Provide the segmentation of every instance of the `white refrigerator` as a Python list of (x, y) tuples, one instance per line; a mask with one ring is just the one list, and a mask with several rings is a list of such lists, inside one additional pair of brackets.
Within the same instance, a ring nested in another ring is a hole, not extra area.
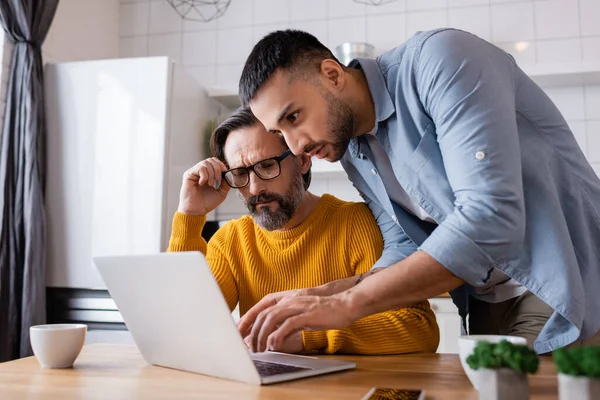
[(47, 179), (46, 194), (48, 263), (47, 286), (53, 288), (95, 289), (106, 290), (105, 286), (92, 261), (92, 255), (151, 254), (166, 250), (171, 229), (171, 221), (178, 204), (179, 192), (183, 172), (207, 155), (205, 129), (210, 122), (227, 111), (210, 97), (198, 83), (167, 57), (150, 57), (50, 64), (45, 66), (45, 88), (47, 125)]

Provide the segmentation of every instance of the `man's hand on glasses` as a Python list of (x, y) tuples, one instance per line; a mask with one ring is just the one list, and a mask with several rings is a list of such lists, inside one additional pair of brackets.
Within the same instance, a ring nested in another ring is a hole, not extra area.
[(222, 181), (222, 173), (227, 170), (225, 164), (216, 158), (210, 158), (200, 162), (185, 172), (183, 176), (183, 180), (180, 192), (179, 212), (190, 215), (206, 215), (220, 205), (225, 199), (230, 189), (229, 185)]

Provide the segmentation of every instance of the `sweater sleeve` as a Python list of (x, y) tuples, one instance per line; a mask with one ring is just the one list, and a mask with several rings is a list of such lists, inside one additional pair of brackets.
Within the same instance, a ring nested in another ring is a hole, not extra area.
[(224, 232), (220, 229), (207, 244), (201, 234), (206, 220), (206, 216), (192, 216), (176, 212), (173, 221), (172, 228), (172, 232), (167, 252), (199, 251), (206, 255), (207, 261), (225, 299), (231, 311), (234, 310), (238, 302), (238, 290), (230, 265), (223, 243)]
[[(426, 301), (413, 305), (371, 315), (358, 320), (347, 328), (336, 330), (312, 331), (303, 331), (303, 343), (306, 351), (318, 350), (327, 354), (342, 353), (372, 355), (394, 354), (424, 352), (435, 352), (439, 343), (439, 330), (435, 316), (428, 302)], [(350, 261), (355, 267), (355, 274), (367, 273), (372, 267), (381, 253), (383, 246), (383, 241), (380, 230), (368, 208), (362, 204), (355, 212), (350, 214), (355, 218), (348, 218), (348, 244), (346, 248), (350, 250)]]
[(347, 328), (336, 330), (314, 331), (303, 331), (303, 343), (306, 351), (317, 350), (327, 354), (335, 354), (386, 355), (408, 353), (435, 352), (439, 342), (439, 332), (435, 317), (427, 301), (410, 306), (370, 315), (356, 321)]

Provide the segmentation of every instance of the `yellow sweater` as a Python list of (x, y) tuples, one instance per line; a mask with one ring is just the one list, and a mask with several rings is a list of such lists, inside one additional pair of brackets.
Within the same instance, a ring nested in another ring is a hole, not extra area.
[[(330, 195), (323, 195), (308, 218), (300, 225), (288, 231), (267, 231), (259, 227), (249, 215), (231, 221), (218, 230), (208, 244), (201, 236), (206, 217), (185, 215), (177, 212), (174, 218), (171, 237), (168, 251), (200, 251), (204, 253), (225, 298), (232, 311), (239, 301), (241, 316), (267, 294), (280, 291), (317, 286), (335, 280), (357, 275), (369, 271), (382, 252), (383, 242), (380, 231), (369, 209), (365, 204), (344, 202)], [(380, 313), (362, 318), (345, 329), (320, 331), (302, 331), (304, 351), (317, 350), (325, 353), (370, 354), (392, 354), (436, 351), (439, 341), (439, 329), (429, 303), (425, 301), (416, 305)]]

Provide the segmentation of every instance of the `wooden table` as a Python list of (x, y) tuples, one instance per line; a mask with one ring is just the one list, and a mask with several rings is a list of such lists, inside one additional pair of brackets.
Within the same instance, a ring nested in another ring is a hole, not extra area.
[[(53, 370), (41, 369), (35, 358), (31, 357), (0, 364), (0, 399), (191, 399), (360, 399), (372, 386), (406, 388), (421, 388), (426, 390), (427, 399), (477, 399), (478, 395), (464, 374), (457, 355), (441, 354), (390, 356), (338, 356), (334, 358), (356, 361), (358, 367), (354, 370), (315, 377), (270, 386), (258, 387), (196, 374), (147, 365), (135, 346), (96, 344), (84, 347), (73, 369)], [(551, 358), (543, 357), (538, 375), (530, 377), (531, 399), (557, 399), (557, 379)]]

